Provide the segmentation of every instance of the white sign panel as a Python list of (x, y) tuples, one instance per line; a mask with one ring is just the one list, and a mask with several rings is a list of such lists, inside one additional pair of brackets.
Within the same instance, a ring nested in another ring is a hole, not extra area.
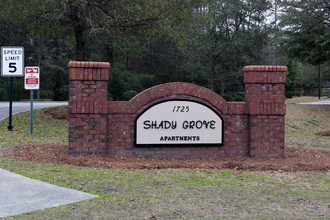
[(191, 101), (172, 100), (170, 101), (166, 101), (155, 105), (148, 109), (139, 116), (136, 121), (136, 135), (135, 140), (137, 145), (142, 145), (187, 144), (223, 144), (223, 121), (221, 117), (211, 109), (205, 105)]
[(24, 48), (22, 47), (1, 47), (1, 58), (2, 56), (1, 63), (1, 75), (4, 77), (23, 77), (24, 75)]
[(25, 67), (25, 77), (24, 82), (26, 91), (27, 90), (38, 90), (39, 88), (40, 78), (40, 74), (39, 67), (35, 66), (33, 67)]

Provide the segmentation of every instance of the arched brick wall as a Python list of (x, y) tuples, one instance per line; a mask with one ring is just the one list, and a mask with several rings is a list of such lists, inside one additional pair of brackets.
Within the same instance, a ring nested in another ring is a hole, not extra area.
[(216, 93), (204, 87), (203, 87), (189, 83), (178, 82), (163, 84), (148, 89), (142, 92), (131, 99), (130, 102), (134, 104), (138, 110), (141, 110), (148, 107), (151, 103), (158, 102), (161, 100), (168, 100), (176, 98), (186, 98), (192, 100), (192, 99), (210, 106), (211, 105), (222, 113), (227, 110), (227, 105), (228, 105), (227, 101), (220, 96)]
[[(216, 93), (204, 87), (188, 83), (181, 82), (167, 83), (150, 88), (133, 97), (130, 101), (106, 101), (109, 72), (110, 65), (106, 63), (78, 62), (69, 62), (70, 92), (69, 109), (70, 113), (69, 144), (68, 152), (72, 155), (87, 155), (92, 154), (99, 155), (152, 157), (157, 158), (214, 158), (237, 157), (284, 157), (284, 117), (285, 113), (284, 94), (285, 77), (286, 67), (260, 66), (249, 66), (244, 68), (245, 73), (246, 95), (247, 102), (235, 103), (228, 102)], [(180, 99), (198, 102), (207, 106), (223, 117), (224, 129), (224, 146), (217, 145), (177, 146), (170, 145), (147, 147), (136, 147), (134, 143), (135, 131), (135, 120), (140, 113), (154, 104), (172, 99)]]

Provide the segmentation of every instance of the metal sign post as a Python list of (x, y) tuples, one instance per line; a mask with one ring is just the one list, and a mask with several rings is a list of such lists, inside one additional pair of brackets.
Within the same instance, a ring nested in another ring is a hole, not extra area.
[(1, 47), (1, 76), (4, 77), (10, 77), (10, 90), (9, 111), (9, 123), (8, 130), (12, 131), (13, 130), (12, 121), (12, 113), (13, 91), (13, 77), (23, 77), (24, 75), (23, 69), (24, 67), (24, 48), (22, 47), (16, 47), (4, 46), (6, 47)]
[(320, 72), (320, 63), (318, 66), (318, 97), (320, 100), (321, 96), (321, 87)]
[(11, 77), (10, 80), (10, 93), (9, 108), (9, 121), (8, 130), (11, 131), (13, 130), (12, 121), (12, 109), (13, 93), (13, 77)]
[(40, 77), (40, 73), (39, 68), (40, 67), (34, 66), (30, 67), (25, 67), (25, 81), (24, 79), (25, 88), (26, 90), (30, 90), (30, 134), (33, 134), (33, 90), (39, 90)]
[(30, 90), (30, 134), (33, 134), (33, 90)]

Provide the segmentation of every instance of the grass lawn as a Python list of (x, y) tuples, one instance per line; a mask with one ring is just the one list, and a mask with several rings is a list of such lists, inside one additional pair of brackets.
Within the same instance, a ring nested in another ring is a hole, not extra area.
[(164, 219), (329, 219), (329, 189), (330, 177), (329, 173), (293, 173), (271, 172), (241, 172), (229, 170), (170, 169), (158, 170), (125, 170), (95, 169), (84, 167), (76, 167), (47, 164), (43, 165), (39, 164), (25, 163), (2, 158), (0, 162), (0, 167), (30, 177), (58, 185), (99, 195), (100, 197), (95, 199), (21, 215), (14, 217), (20, 219)]
[(325, 149), (330, 149), (330, 136), (319, 136), (314, 134), (321, 131), (330, 131), (330, 106), (321, 106), (299, 105), (295, 105), (287, 104), (287, 111), (285, 125), (286, 123), (286, 132), (285, 137), (286, 145), (290, 147), (320, 148)]
[[(7, 217), (6, 219), (166, 219), (330, 219), (330, 194), (329, 190), (330, 178), (330, 172), (312, 172), (290, 173), (278, 171), (274, 172), (253, 172), (229, 170), (177, 169), (127, 170), (100, 169), (49, 164), (41, 164), (27, 163), (8, 159), (0, 156), (0, 168), (57, 185), (98, 195), (101, 197), (90, 200), (29, 213), (12, 217)], [(315, 132), (329, 128), (329, 109), (311, 107), (296, 105), (287, 105), (286, 138), (289, 139), (288, 145), (306, 147), (329, 149), (330, 138), (313, 135)], [(43, 109), (35, 112), (35, 131), (34, 135), (29, 135), (29, 113), (15, 115), (13, 119), (14, 131), (10, 132), (4, 131), (8, 124), (5, 120), (0, 122), (1, 132), (0, 146), (30, 143), (43, 143), (62, 144), (67, 143), (68, 123), (64, 121), (50, 119), (42, 114)], [(300, 142), (302, 138), (307, 144)], [(300, 141), (295, 141), (296, 136)]]
[(47, 109), (42, 109), (34, 111), (33, 128), (33, 135), (30, 134), (30, 112), (20, 113), (22, 114), (13, 115), (12, 124), (14, 127), (13, 131), (9, 131), (7, 128), (9, 123), (9, 119), (6, 119), (0, 122), (0, 126), (1, 130), (0, 135), (0, 146), (11, 145), (34, 144), (68, 144), (68, 122), (63, 120), (55, 120), (48, 116), (42, 113)]
[(325, 101), (329, 101), (330, 99), (330, 98), (323, 98), (319, 99), (318, 97), (310, 96), (302, 96), (300, 97), (296, 97), (289, 99), (286, 100), (286, 103), (301, 103), (308, 102)]

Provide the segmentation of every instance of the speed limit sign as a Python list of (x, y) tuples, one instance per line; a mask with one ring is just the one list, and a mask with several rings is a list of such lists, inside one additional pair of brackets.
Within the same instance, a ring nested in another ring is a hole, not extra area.
[(1, 75), (4, 77), (23, 77), (24, 75), (24, 48), (22, 47), (1, 47)]

